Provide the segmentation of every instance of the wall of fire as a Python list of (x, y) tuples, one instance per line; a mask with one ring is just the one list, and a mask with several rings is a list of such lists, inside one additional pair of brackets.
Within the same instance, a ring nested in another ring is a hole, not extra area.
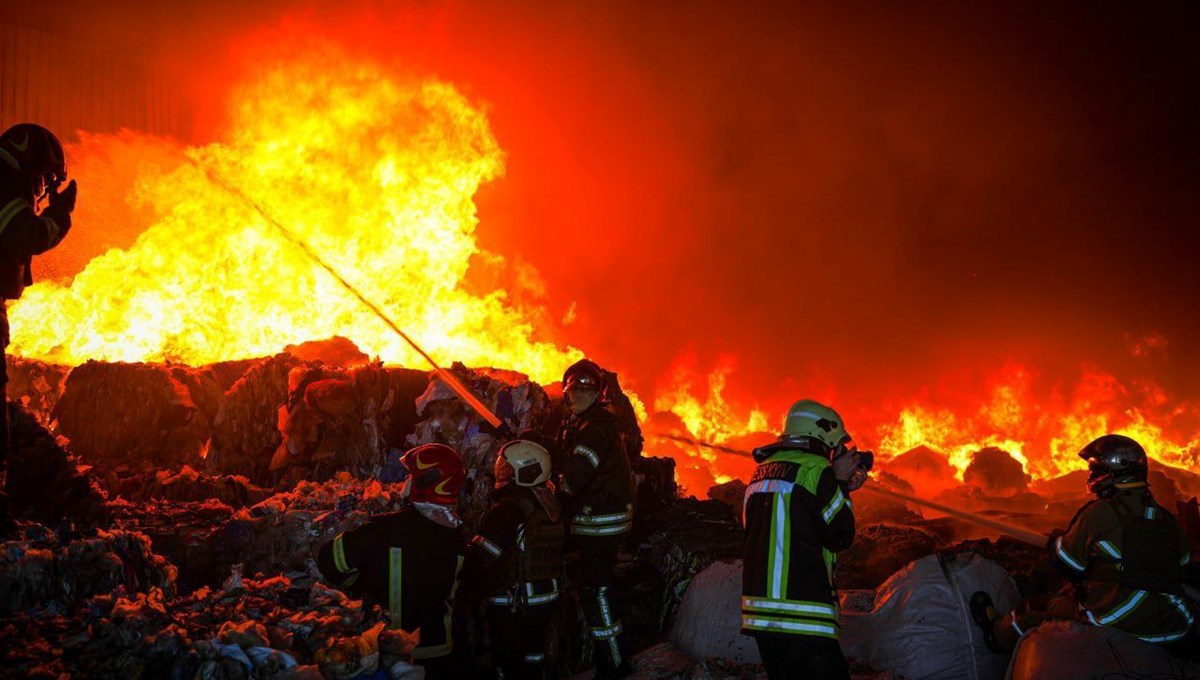
[(192, 127), (191, 114), (184, 97), (164, 70), (135, 55), (122, 53), (121, 49), (76, 38), (70, 38), (18, 25), (0, 23), (0, 130), (18, 122), (37, 122), (56, 132), (65, 141), (76, 141), (78, 129), (101, 134), (126, 128), (183, 139), (190, 137)]

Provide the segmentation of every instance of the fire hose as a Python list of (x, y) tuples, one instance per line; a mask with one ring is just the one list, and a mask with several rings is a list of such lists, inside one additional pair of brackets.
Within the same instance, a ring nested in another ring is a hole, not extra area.
[(480, 416), (494, 428), (507, 428), (503, 421), (493, 413), (451, 373), (443, 368), (406, 333), (380, 308), (343, 277), (299, 236), (274, 219), (263, 207), (238, 188), (228, 183), (215, 171), (189, 156), (184, 157), (196, 167), (213, 183), (254, 211), (266, 222), (272, 226), (288, 241), (296, 246), (390, 328), (432, 366), (442, 380)]
[[(1047, 536), (1002, 522), (960, 510), (941, 504), (873, 484), (862, 488), (870, 492), (923, 506), (943, 513), (999, 532), (1021, 541), (1041, 548), (1046, 546)], [(654, 433), (654, 435), (684, 444), (696, 446), (729, 454), (752, 458), (753, 454), (743, 450), (701, 441), (671, 433)]]

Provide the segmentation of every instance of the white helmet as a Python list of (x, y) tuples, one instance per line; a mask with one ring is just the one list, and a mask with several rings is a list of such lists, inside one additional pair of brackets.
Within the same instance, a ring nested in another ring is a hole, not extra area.
[(546, 448), (532, 441), (519, 439), (510, 442), (503, 446), (498, 453), (494, 468), (495, 486), (498, 489), (513, 482), (522, 487), (534, 487), (542, 484), (549, 480), (551, 473), (551, 457)]

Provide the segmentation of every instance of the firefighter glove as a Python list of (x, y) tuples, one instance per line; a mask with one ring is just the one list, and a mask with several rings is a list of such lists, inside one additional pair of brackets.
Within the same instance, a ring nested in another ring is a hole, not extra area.
[(62, 191), (49, 191), (49, 203), (51, 207), (65, 209), (68, 213), (73, 212), (75, 207), (77, 194), (77, 185), (75, 180), (71, 180)]

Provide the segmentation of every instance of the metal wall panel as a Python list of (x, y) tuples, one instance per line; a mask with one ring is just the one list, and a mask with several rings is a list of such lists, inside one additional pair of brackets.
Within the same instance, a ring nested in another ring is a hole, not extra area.
[(77, 139), (77, 129), (95, 133), (111, 133), (123, 128), (189, 140), (192, 125), (186, 100), (168, 75), (148, 61), (120, 54), (115, 50), (77, 39), (64, 39), (48, 33), (14, 25), (0, 24), (0, 130), (19, 122), (35, 122), (48, 127), (66, 141)]

